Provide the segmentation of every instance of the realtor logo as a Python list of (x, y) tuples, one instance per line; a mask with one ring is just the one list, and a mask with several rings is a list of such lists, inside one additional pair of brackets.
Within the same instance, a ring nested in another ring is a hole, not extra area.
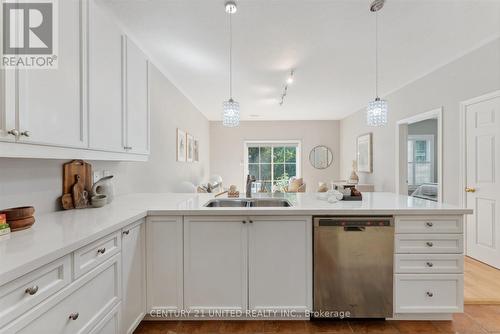
[(4, 0), (2, 4), (3, 32), (2, 37), (3, 41), (2, 46), (2, 60), (1, 64), (3, 68), (57, 68), (57, 28), (56, 21), (57, 17), (56, 4), (55, 0), (31, 0), (27, 1), (13, 0)]

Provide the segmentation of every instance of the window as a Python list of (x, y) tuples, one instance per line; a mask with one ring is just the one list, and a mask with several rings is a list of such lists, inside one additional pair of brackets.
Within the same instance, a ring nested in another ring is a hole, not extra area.
[(292, 142), (245, 142), (245, 177), (249, 174), (256, 177), (257, 181), (254, 187), (253, 191), (273, 192), (279, 189), (281, 184), (286, 183), (292, 177), (300, 175), (300, 143), (296, 141)]
[(412, 135), (408, 137), (408, 180), (409, 190), (414, 189), (418, 186), (427, 183), (435, 183), (434, 172), (434, 135)]

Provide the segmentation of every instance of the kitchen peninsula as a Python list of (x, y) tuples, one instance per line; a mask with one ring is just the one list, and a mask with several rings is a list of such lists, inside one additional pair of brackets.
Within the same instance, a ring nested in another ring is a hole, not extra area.
[(329, 203), (319, 199), (315, 193), (260, 195), (256, 200), (287, 202), (289, 207), (250, 206), (228, 207), (205, 207), (214, 197), (210, 194), (135, 194), (118, 197), (114, 202), (103, 208), (68, 211), (39, 215), (33, 228), (11, 234), (9, 238), (0, 239), (0, 333), (27, 333), (41, 327), (58, 332), (131, 333), (144, 317), (158, 319), (154, 314), (177, 315), (183, 310), (191, 318), (218, 310), (260, 315), (268, 310), (281, 315), (291, 311), (307, 319), (315, 307), (313, 260), (315, 217), (344, 217), (342, 228), (365, 232), (365, 227), (349, 226), (349, 219), (365, 220), (367, 225), (380, 223), (392, 228), (389, 241), (391, 272), (390, 315), (386, 319), (450, 319), (452, 313), (463, 312), (463, 217), (472, 211), (453, 206), (390, 193), (365, 193), (362, 201)]

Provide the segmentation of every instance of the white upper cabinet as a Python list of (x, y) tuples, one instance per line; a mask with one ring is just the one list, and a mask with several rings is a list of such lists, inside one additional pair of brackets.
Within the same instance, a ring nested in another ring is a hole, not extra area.
[(125, 143), (122, 86), (122, 31), (117, 23), (105, 9), (97, 4), (95, 0), (91, 0), (89, 13), (89, 148), (94, 149), (118, 152), (123, 152)]
[(15, 141), (16, 137), (12, 133), (16, 126), (15, 119), (15, 72), (12, 70), (0, 70), (0, 141)]
[(58, 32), (58, 69), (24, 69), (0, 71), (0, 157), (106, 160), (121, 160), (146, 161), (150, 150), (148, 60), (144, 53), (125, 35), (123, 27), (102, 3), (96, 0), (58, 0), (56, 28)]
[(124, 38), (124, 47), (126, 51), (125, 61), (126, 75), (126, 79), (124, 83), (126, 118), (126, 143), (125, 147), (128, 152), (142, 154), (149, 154), (149, 114), (148, 61), (144, 53), (128, 38)]
[(85, 32), (84, 26), (86, 1), (80, 0), (65, 0), (58, 3), (59, 41), (58, 68), (49, 70), (39, 69), (19, 70), (19, 94), (18, 98), (19, 108), (19, 119), (18, 130), (21, 134), (19, 140), (23, 142), (70, 147), (87, 147), (87, 115), (85, 101), (85, 71), (83, 67), (85, 54)]

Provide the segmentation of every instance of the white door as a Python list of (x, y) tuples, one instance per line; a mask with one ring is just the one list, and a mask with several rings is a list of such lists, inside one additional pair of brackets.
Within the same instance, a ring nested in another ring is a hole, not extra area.
[(132, 333), (143, 318), (145, 314), (146, 306), (145, 243), (145, 237), (144, 221), (122, 230), (122, 287), (123, 291), (122, 304), (122, 333)]
[(58, 69), (48, 70), (19, 70), (19, 125), (18, 130), (26, 135), (20, 137), (20, 141), (24, 142), (71, 147), (87, 147), (87, 117), (84, 94), (84, 63), (83, 59), (85, 52), (83, 32), (86, 24), (82, 24), (84, 17), (86, 2), (82, 0), (66, 0), (58, 2), (59, 42)]
[(147, 311), (160, 310), (183, 310), (183, 217), (158, 217), (154, 216), (147, 219), (146, 228), (147, 275)]
[(142, 154), (149, 154), (149, 98), (148, 75), (148, 61), (144, 53), (128, 38), (123, 38), (126, 45), (126, 81), (125, 85), (126, 103), (126, 148), (128, 152)]
[(125, 144), (123, 105), (122, 60), (122, 31), (111, 15), (102, 7), (97, 4), (96, 0), (91, 0), (89, 4), (90, 8), (89, 13), (89, 147), (94, 149), (117, 152), (123, 152)]
[(184, 247), (185, 309), (202, 311), (215, 310), (247, 310), (247, 219), (240, 217), (184, 217)]
[(312, 225), (310, 217), (291, 217), (252, 217), (249, 226), (249, 308), (253, 310), (264, 310), (268, 309), (305, 311), (312, 308)]
[(466, 104), (465, 110), (466, 124), (466, 153), (466, 185), (468, 189), (466, 197), (467, 207), (474, 210), (474, 214), (467, 217), (467, 255), (500, 269), (500, 93), (495, 96), (491, 96)]

